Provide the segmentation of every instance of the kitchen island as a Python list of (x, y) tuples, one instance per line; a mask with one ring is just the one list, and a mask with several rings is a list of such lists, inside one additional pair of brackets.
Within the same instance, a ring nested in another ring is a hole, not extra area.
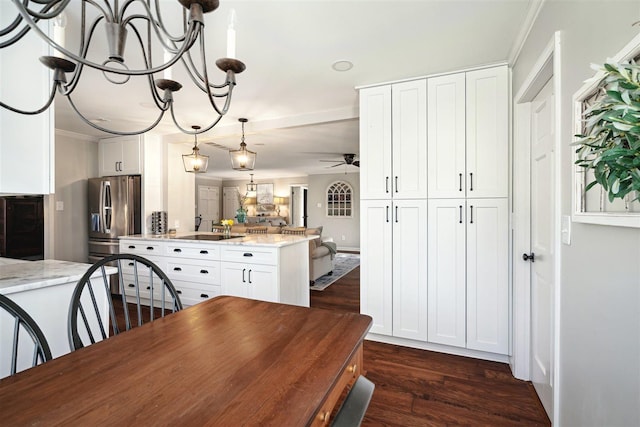
[[(57, 357), (70, 352), (69, 342), (67, 334), (67, 323), (70, 299), (77, 282), (89, 268), (90, 264), (53, 260), (27, 261), (5, 258), (0, 258), (0, 292), (11, 299), (23, 308), (35, 320), (42, 330), (49, 344), (53, 358)], [(8, 325), (5, 318), (0, 316), (0, 346), (8, 345), (12, 339), (11, 335), (12, 325)], [(9, 364), (4, 360), (0, 360), (0, 379), (8, 374)], [(100, 302), (104, 320), (108, 319), (106, 300)], [(107, 274), (114, 274), (118, 269), (111, 267), (107, 267)], [(10, 354), (4, 354), (0, 357), (10, 357)], [(7, 369), (6, 373), (1, 369)]]
[(202, 232), (183, 232), (179, 233), (157, 235), (149, 234), (120, 237), (120, 252), (141, 255), (158, 265), (171, 279), (184, 306), (190, 306), (220, 295), (227, 295), (309, 307), (309, 241), (319, 236), (308, 236), (273, 234), (233, 234), (226, 236), (220, 233)]

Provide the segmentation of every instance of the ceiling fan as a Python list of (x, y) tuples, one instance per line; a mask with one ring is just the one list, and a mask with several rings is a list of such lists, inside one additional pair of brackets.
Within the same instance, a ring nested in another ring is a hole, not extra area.
[(337, 160), (320, 160), (320, 162), (328, 162), (337, 163), (328, 167), (331, 168), (339, 166), (344, 164), (345, 165), (352, 165), (358, 167), (360, 166), (360, 162), (359, 160), (355, 160), (356, 154), (350, 153), (347, 153), (343, 155), (344, 160), (341, 161)]

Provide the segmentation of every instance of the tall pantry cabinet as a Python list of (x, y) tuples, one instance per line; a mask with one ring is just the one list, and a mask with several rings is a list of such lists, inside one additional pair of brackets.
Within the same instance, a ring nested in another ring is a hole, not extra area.
[(503, 355), (508, 354), (509, 309), (508, 294), (508, 72), (506, 65), (360, 89), (361, 231), (361, 311), (374, 317), (371, 334), (394, 337), (391, 341), (427, 349), (434, 343), (439, 350), (459, 348)]

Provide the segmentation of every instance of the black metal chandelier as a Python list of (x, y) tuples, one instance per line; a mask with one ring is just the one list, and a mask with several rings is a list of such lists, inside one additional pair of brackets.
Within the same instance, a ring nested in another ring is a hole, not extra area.
[[(48, 109), (57, 91), (68, 99), (72, 108), (84, 122), (96, 129), (118, 135), (135, 135), (145, 133), (158, 125), (166, 112), (170, 111), (173, 122), (185, 134), (197, 134), (205, 132), (214, 127), (228, 111), (234, 87), (236, 83), (235, 75), (245, 70), (245, 64), (232, 57), (221, 58), (216, 61), (217, 67), (227, 74), (224, 83), (218, 85), (211, 83), (207, 66), (204, 33), (204, 14), (216, 10), (220, 0), (177, 0), (184, 7), (182, 17), (184, 33), (177, 36), (171, 35), (165, 26), (158, 0), (80, 0), (81, 30), (79, 52), (74, 54), (56, 40), (52, 39), (38, 27), (38, 22), (46, 20), (61, 20), (71, 0), (12, 0), (17, 10), (16, 18), (5, 27), (0, 29), (0, 50), (19, 42), (29, 30), (35, 32), (57, 51), (59, 56), (44, 56), (39, 59), (43, 64), (53, 70), (53, 85), (49, 98), (43, 106), (29, 111), (11, 107), (0, 100), (0, 106), (20, 114), (38, 114)], [(159, 113), (155, 121), (143, 129), (132, 131), (124, 131), (106, 128), (91, 121), (78, 109), (72, 98), (85, 66), (102, 71), (106, 79), (113, 84), (124, 84), (133, 76), (147, 76), (150, 92)], [(192, 82), (205, 94), (214, 113), (213, 122), (199, 129), (189, 130), (180, 126), (174, 113), (174, 93), (182, 89), (182, 84), (169, 77), (154, 79), (154, 74), (164, 72), (179, 61), (184, 65)], [(102, 64), (86, 59), (95, 32), (100, 23), (104, 25), (110, 50)], [(134, 32), (144, 67), (129, 69), (124, 56), (127, 33)], [(154, 61), (151, 48), (159, 43), (166, 54), (161, 61)], [(199, 41), (199, 67), (195, 63), (190, 50)], [(229, 31), (233, 29), (232, 52), (235, 51), (235, 29), (230, 26)], [(224, 105), (218, 106), (215, 98), (224, 99)], [(98, 12), (94, 18), (88, 18), (89, 11)], [(110, 77), (111, 73), (122, 76), (118, 80)]]

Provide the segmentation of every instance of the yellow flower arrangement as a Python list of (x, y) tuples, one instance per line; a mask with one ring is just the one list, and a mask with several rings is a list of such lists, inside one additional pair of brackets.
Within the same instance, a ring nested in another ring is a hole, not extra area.
[(234, 223), (233, 219), (223, 219), (221, 222), (222, 225), (225, 226), (232, 226)]

